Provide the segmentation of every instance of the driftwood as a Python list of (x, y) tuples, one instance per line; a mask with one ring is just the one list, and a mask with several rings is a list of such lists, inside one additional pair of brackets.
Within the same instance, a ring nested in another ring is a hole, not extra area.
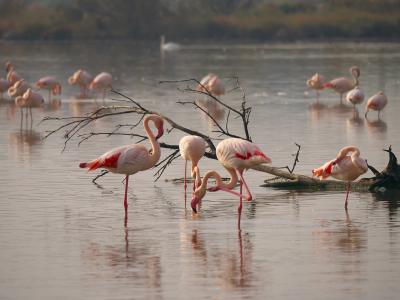
[[(265, 180), (264, 187), (272, 187), (280, 189), (313, 189), (336, 190), (346, 190), (346, 182), (335, 180), (321, 180), (311, 177), (281, 170), (281, 169), (265, 165), (260, 165), (253, 168), (253, 169), (274, 175), (274, 178)], [(351, 190), (356, 191), (372, 191), (370, 192), (382, 191), (392, 189), (400, 189), (400, 167), (397, 162), (397, 158), (390, 147), (383, 150), (389, 153), (389, 161), (387, 167), (381, 172), (378, 171), (373, 167), (369, 165), (369, 169), (374, 173), (375, 177), (369, 178), (363, 178), (358, 181), (351, 183)]]

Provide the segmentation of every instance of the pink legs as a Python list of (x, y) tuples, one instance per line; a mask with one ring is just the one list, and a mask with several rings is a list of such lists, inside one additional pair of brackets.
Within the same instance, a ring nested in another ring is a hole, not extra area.
[[(247, 197), (247, 201), (251, 201), (252, 199), (252, 195), (248, 187), (246, 182), (243, 177), (243, 170), (237, 170), (238, 173), (240, 177), (240, 180), (241, 184), (243, 183), (247, 192), (248, 196)], [(242, 192), (241, 193), (242, 195)]]
[(184, 193), (185, 205), (185, 209), (186, 211), (187, 201), (187, 160), (185, 160), (185, 165), (184, 180)]
[(128, 209), (127, 197), (128, 187), (128, 183), (129, 175), (126, 175), (125, 184), (125, 192), (124, 201), (125, 215), (124, 224), (126, 228), (127, 226), (128, 216), (127, 207)]
[(345, 205), (345, 209), (347, 213), (348, 205), (348, 198), (350, 187), (350, 182), (347, 182), (346, 185), (346, 194)]
[(240, 200), (238, 208), (238, 229), (240, 232), (241, 228), (240, 226), (241, 220), (242, 204), (242, 179), (240, 182)]

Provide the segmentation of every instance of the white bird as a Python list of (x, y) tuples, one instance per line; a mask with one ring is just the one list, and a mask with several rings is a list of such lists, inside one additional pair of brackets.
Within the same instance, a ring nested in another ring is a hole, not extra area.
[(178, 44), (173, 42), (165, 42), (165, 37), (163, 34), (160, 38), (160, 49), (162, 52), (165, 51), (176, 51), (181, 49), (181, 45)]

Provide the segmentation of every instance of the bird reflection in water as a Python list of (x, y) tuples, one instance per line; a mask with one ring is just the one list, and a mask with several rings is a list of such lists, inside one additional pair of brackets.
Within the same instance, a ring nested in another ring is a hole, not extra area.
[(367, 118), (366, 117), (366, 121), (367, 129), (369, 134), (374, 134), (385, 133), (387, 130), (387, 123), (380, 119), (372, 120), (372, 121)]
[(35, 145), (41, 144), (42, 140), (42, 138), (41, 134), (31, 129), (21, 129), (15, 132), (11, 132), (9, 135), (10, 145), (11, 145), (15, 146), (18, 153), (29, 153)]
[(53, 98), (55, 99), (50, 99), (50, 100), (45, 106), (45, 111), (59, 111), (62, 105), (62, 103), (61, 99), (57, 98)]
[(353, 111), (353, 113), (351, 117), (347, 119), (347, 125), (354, 127), (358, 127), (363, 126), (364, 122), (364, 118), (360, 118), (358, 109), (356, 108), (354, 108)]
[(202, 115), (207, 122), (210, 129), (212, 129), (215, 124), (214, 121), (220, 122), (219, 121), (223, 120), (223, 119), (225, 115), (225, 110), (215, 99), (207, 97), (208, 98), (202, 98), (198, 99), (195, 103), (199, 106)]

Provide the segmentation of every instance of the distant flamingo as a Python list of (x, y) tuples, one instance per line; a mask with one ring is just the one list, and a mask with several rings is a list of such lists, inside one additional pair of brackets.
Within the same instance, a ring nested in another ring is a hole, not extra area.
[(333, 89), (336, 93), (340, 94), (340, 103), (342, 104), (343, 93), (344, 94), (353, 89), (357, 86), (359, 85), (360, 69), (356, 66), (352, 66), (349, 70), (349, 71), (353, 78), (351, 79), (343, 77), (337, 78), (334, 79), (324, 84), (324, 88), (329, 88)]
[(364, 100), (364, 94), (357, 85), (356, 87), (348, 92), (346, 96), (346, 100), (351, 103), (352, 103), (354, 107), (355, 109), (355, 105), (362, 103)]
[[(32, 108), (36, 108), (40, 107), (44, 104), (44, 100), (43, 96), (39, 93), (34, 91), (30, 88), (28, 88), (26, 92), (21, 96), (19, 96), (15, 98), (15, 102), (16, 106), (21, 108), (21, 125), (22, 127), (22, 122), (23, 114), (22, 109), (25, 108), (29, 109), (30, 116), (31, 120), (31, 125), (32, 127), (33, 119), (32, 112)], [(27, 118), (28, 111), (26, 111), (26, 116)]]
[(41, 89), (47, 89), (49, 92), (49, 102), (51, 99), (51, 94), (56, 95), (60, 95), (61, 93), (61, 85), (54, 77), (50, 76), (47, 76), (40, 79), (36, 82), (36, 86)]
[(79, 85), (80, 87), (80, 96), (82, 97), (86, 97), (89, 86), (93, 79), (92, 75), (86, 71), (81, 69), (78, 69), (70, 78), (69, 76), (68, 83), (71, 85)]
[[(189, 159), (192, 163), (192, 167), (191, 170), (193, 174), (194, 169), (198, 164), (199, 160), (203, 157), (205, 152), (206, 144), (205, 140), (201, 137), (193, 135), (187, 135), (180, 139), (179, 146), (180, 153), (185, 162), (184, 184), (185, 200), (185, 208), (186, 206), (186, 201), (187, 179), (187, 162)], [(194, 181), (193, 184), (193, 192), (197, 186), (198, 182)]]
[(386, 105), (388, 101), (388, 100), (385, 94), (381, 91), (379, 92), (370, 98), (368, 99), (366, 107), (365, 117), (367, 117), (369, 110), (373, 110), (378, 111), (378, 118), (380, 118), (380, 112)]
[(22, 96), (31, 86), (23, 79), (16, 81), (12, 86), (9, 87), (8, 91), (8, 95), (13, 98), (20, 96)]
[(179, 44), (172, 42), (165, 42), (165, 37), (163, 34), (160, 38), (160, 48), (161, 52), (168, 51), (176, 51), (181, 49), (181, 46)]
[(210, 73), (201, 79), (199, 86), (198, 84), (197, 90), (205, 92), (208, 91), (211, 95), (218, 96), (225, 94), (225, 87), (221, 80), (220, 80), (218, 76), (212, 73)]
[[(346, 185), (346, 191), (345, 208), (347, 211), (348, 201), (348, 196), (350, 188), (350, 182), (355, 180), (361, 175), (368, 171), (368, 166), (366, 161), (360, 157), (360, 152), (358, 148), (354, 146), (348, 146), (341, 149), (338, 154), (336, 158), (332, 160), (327, 162), (319, 168), (312, 170), (313, 176), (318, 177), (321, 179), (325, 179), (331, 176), (336, 179), (348, 182)], [(351, 152), (351, 156), (346, 155)]]
[[(217, 181), (217, 186), (208, 189), (212, 191), (222, 190), (232, 192), (231, 190), (234, 186), (234, 178), (233, 173), (237, 172), (240, 177), (240, 201), (238, 209), (238, 227), (240, 230), (240, 223), (242, 207), (242, 186), (244, 186), (247, 192), (247, 199), (248, 201), (252, 200), (252, 196), (246, 182), (243, 177), (243, 171), (262, 163), (270, 163), (271, 161), (256, 145), (248, 141), (236, 138), (228, 138), (219, 143), (216, 149), (216, 154), (219, 161), (231, 175), (231, 180), (227, 187)], [(203, 191), (204, 193), (205, 178), (201, 187), (196, 189), (191, 204), (193, 211), (196, 212), (196, 205), (204, 196)], [(208, 176), (212, 177), (211, 174)]]
[(0, 78), (0, 99), (3, 99), (3, 93), (8, 91), (9, 86), (9, 82), (6, 79)]
[(6, 70), (7, 76), (6, 78), (10, 85), (10, 86), (14, 84), (18, 81), (22, 79), (22, 77), (16, 72), (12, 63), (10, 62), (6, 62), (5, 67), (6, 65)]
[(308, 87), (316, 91), (317, 100), (319, 100), (319, 91), (324, 89), (325, 78), (321, 75), (317, 73), (316, 73), (306, 82)]
[[(156, 115), (147, 115), (143, 122), (146, 133), (152, 146), (150, 151), (143, 145), (139, 144), (135, 144), (119, 147), (111, 150), (97, 158), (91, 161), (78, 164), (80, 168), (87, 168), (91, 171), (99, 168), (103, 168), (113, 173), (124, 174), (125, 176), (125, 194), (124, 198), (125, 216), (125, 225), (126, 227), (128, 218), (127, 211), (128, 205), (127, 200), (128, 182), (129, 176), (138, 172), (150, 169), (156, 164), (160, 157), (161, 153), (160, 146), (156, 139), (160, 138), (163, 134), (163, 119)], [(149, 127), (149, 121), (153, 122), (158, 131), (156, 138)]]
[(90, 84), (90, 88), (92, 89), (96, 89), (102, 91), (102, 100), (104, 101), (106, 94), (106, 92), (107, 90), (112, 88), (112, 75), (106, 72), (101, 72), (96, 76)]

